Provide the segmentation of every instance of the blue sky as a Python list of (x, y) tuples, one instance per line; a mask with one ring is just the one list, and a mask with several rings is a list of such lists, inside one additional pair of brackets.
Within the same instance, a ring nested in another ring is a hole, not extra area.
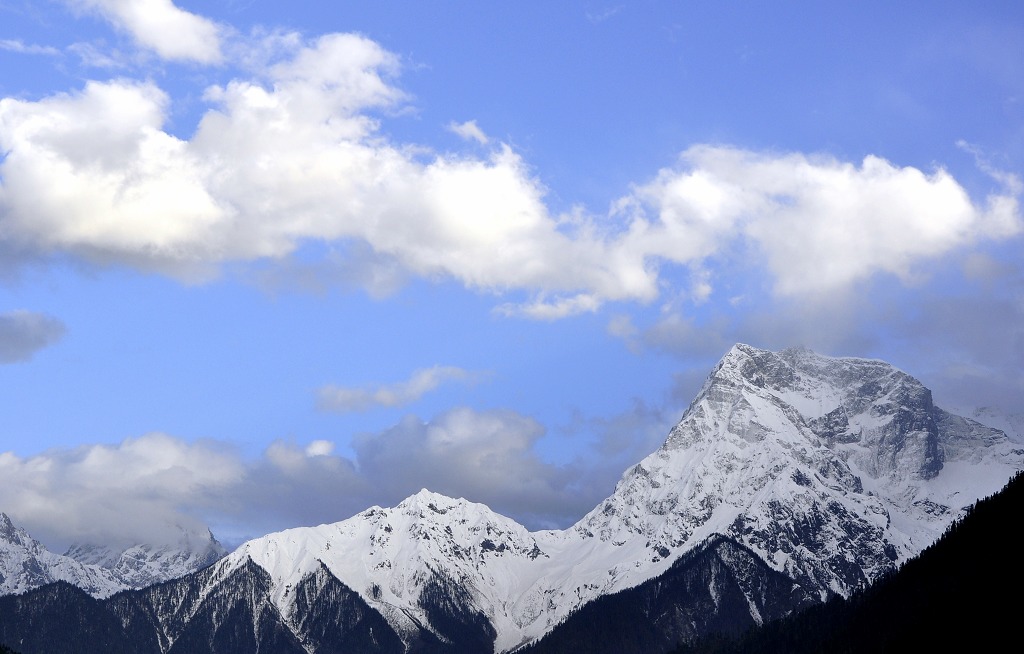
[(1020, 174), (1024, 167), (1024, 13), (1017, 3), (637, 3), (307, 2), (124, 0), (0, 0), (0, 380), (5, 412), (0, 509), (56, 546), (76, 540), (123, 541), (149, 537), (167, 525), (209, 526), (227, 542), (290, 526), (340, 520), (372, 504), (391, 505), (422, 487), (486, 503), (532, 527), (566, 526), (608, 494), (622, 471), (657, 446), (720, 356), (737, 340), (772, 349), (802, 344), (829, 354), (884, 358), (924, 380), (942, 406), (1024, 413), (1024, 290)]

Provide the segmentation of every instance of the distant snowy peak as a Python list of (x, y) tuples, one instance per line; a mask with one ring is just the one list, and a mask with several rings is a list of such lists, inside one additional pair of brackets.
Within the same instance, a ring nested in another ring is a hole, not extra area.
[(125, 588), (109, 571), (81, 563), (69, 557), (55, 554), (33, 538), (23, 529), (15, 525), (6, 514), (0, 512), (0, 595), (18, 593), (57, 581), (66, 581), (95, 596), (105, 597)]
[(1024, 445), (1024, 413), (1007, 413), (996, 407), (986, 406), (966, 411), (955, 411), (961, 415), (968, 415), (976, 421), (1003, 431), (1011, 440), (1020, 445)]
[(546, 556), (534, 535), (512, 519), (499, 515), (484, 505), (423, 490), (392, 508), (372, 507), (342, 522), (314, 527), (290, 529), (247, 542), (229, 556), (224, 565), (239, 565), (248, 557), (269, 572), (276, 583), (294, 584), (298, 578), (323, 564), (344, 582), (362, 592), (378, 587), (370, 593), (377, 601), (402, 603), (405, 598), (416, 597), (431, 570), (457, 579), (475, 575), (491, 561), (501, 558), (533, 559)]
[(225, 556), (227, 552), (208, 530), (202, 533), (191, 532), (181, 528), (181, 535), (176, 543), (162, 545), (138, 544), (123, 548), (82, 544), (74, 544), (65, 555), (85, 564), (95, 566), (107, 570), (127, 588), (138, 588), (180, 577), (208, 566)]
[(207, 530), (205, 535), (182, 531), (181, 540), (175, 545), (156, 546), (140, 544), (125, 548), (83, 545), (75, 545), (63, 555), (52, 552), (11, 521), (6, 514), (0, 512), (0, 595), (18, 593), (57, 581), (66, 581), (97, 597), (105, 597), (122, 590), (142, 587), (180, 577), (208, 566), (224, 556), (226, 551)]

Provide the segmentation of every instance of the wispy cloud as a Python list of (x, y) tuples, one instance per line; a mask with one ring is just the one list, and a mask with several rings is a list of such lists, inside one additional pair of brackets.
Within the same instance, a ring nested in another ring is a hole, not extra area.
[(587, 20), (595, 24), (603, 22), (613, 17), (621, 12), (626, 7), (623, 5), (615, 5), (617, 6), (607, 7), (599, 10), (591, 11), (587, 11), (585, 14)]
[(22, 310), (0, 313), (0, 364), (27, 361), (38, 351), (56, 343), (64, 336), (66, 329), (64, 323), (54, 317), (40, 313)]
[(19, 40), (4, 39), (0, 39), (0, 50), (22, 54), (52, 56), (58, 56), (62, 54), (59, 49), (49, 46), (44, 46), (32, 44), (26, 44)]
[(119, 50), (107, 48), (97, 44), (86, 42), (77, 42), (68, 46), (68, 51), (77, 56), (83, 65), (87, 67), (103, 69), (128, 69), (135, 65), (136, 58)]
[(463, 123), (452, 122), (448, 124), (448, 129), (465, 140), (472, 140), (477, 142), (482, 145), (486, 145), (489, 141), (487, 135), (480, 129), (475, 120), (471, 120)]
[(344, 387), (333, 385), (324, 386), (318, 392), (318, 407), (322, 410), (336, 412), (346, 412), (363, 411), (376, 407), (392, 407), (403, 406), (414, 402), (437, 388), (443, 383), (451, 381), (471, 381), (478, 379), (481, 375), (457, 367), (447, 366), (436, 366), (415, 371), (408, 380), (395, 383), (364, 387)]

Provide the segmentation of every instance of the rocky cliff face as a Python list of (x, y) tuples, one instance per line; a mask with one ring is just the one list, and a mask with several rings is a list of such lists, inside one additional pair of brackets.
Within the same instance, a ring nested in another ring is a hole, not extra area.
[(933, 541), (965, 505), (997, 489), (1022, 463), (1024, 453), (1001, 432), (935, 408), (929, 391), (912, 377), (881, 361), (825, 357), (801, 348), (775, 353), (738, 344), (722, 359), (662, 447), (625, 474), (612, 496), (582, 520), (577, 528), (610, 542), (625, 542), (643, 535), (654, 555), (683, 551), (713, 533), (727, 534), (753, 549), (774, 567), (824, 596), (830, 593), (843, 594), (889, 570)]

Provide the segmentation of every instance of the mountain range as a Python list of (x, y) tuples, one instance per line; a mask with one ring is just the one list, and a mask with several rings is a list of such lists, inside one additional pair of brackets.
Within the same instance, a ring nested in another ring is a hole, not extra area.
[[(322, 653), (342, 651), (485, 652), (545, 647), (582, 620), (610, 633), (596, 640), (597, 651), (630, 651), (628, 643), (646, 642), (645, 651), (669, 651), (680, 642), (760, 624), (833, 597), (844, 597), (888, 574), (933, 542), (974, 501), (997, 490), (1024, 465), (1024, 449), (1000, 431), (934, 406), (930, 391), (913, 377), (880, 360), (826, 357), (798, 347), (773, 353), (741, 344), (726, 353), (660, 448), (624, 473), (613, 493), (569, 529), (533, 532), (480, 504), (423, 490), (392, 508), (374, 507), (339, 523), (287, 530), (252, 540), (207, 567), (155, 586), (116, 593), (87, 576), (49, 575), (68, 582), (0, 600), (0, 642), (25, 652), (93, 651), (102, 638), (105, 651), (175, 652), (261, 651)], [(57, 603), (78, 619), (53, 624), (70, 644), (64, 650), (24, 625), (42, 621), (40, 611)], [(115, 556), (75, 549), (66, 559), (94, 569), (116, 570)], [(637, 614), (617, 624), (600, 607), (625, 592)], [(40, 569), (71, 564), (36, 556)]]
[(124, 548), (79, 544), (74, 545), (63, 555), (52, 552), (21, 528), (15, 525), (5, 513), (0, 513), (0, 595), (18, 593), (58, 581), (68, 582), (97, 597), (105, 597), (129, 588), (140, 588), (179, 577), (206, 567), (225, 555), (226, 551), (211, 533), (191, 533), (181, 528), (178, 543), (161, 545), (137, 544)]

